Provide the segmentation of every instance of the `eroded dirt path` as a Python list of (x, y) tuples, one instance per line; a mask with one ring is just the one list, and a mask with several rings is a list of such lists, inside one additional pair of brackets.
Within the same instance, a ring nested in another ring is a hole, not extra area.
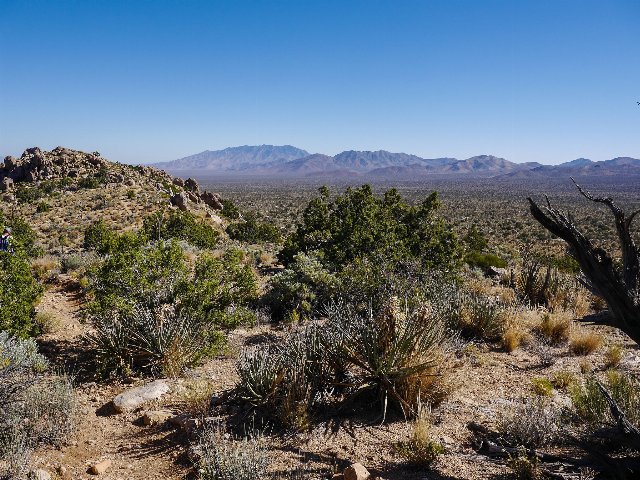
[[(115, 415), (109, 404), (116, 394), (146, 382), (134, 379), (127, 385), (117, 382), (104, 382), (97, 378), (92, 370), (90, 347), (83, 337), (90, 329), (83, 321), (82, 308), (82, 297), (75, 281), (62, 274), (57, 283), (48, 287), (36, 310), (53, 316), (53, 331), (38, 338), (42, 353), (48, 357), (54, 368), (67, 372), (74, 377), (77, 402), (77, 429), (67, 445), (55, 450), (50, 448), (37, 451), (34, 457), (34, 465), (53, 473), (63, 467), (63, 478), (76, 479), (97, 478), (86, 472), (91, 465), (106, 458), (113, 463), (99, 479), (177, 479), (188, 478), (190, 467), (185, 455), (188, 442), (183, 433), (171, 427), (144, 426), (140, 420), (141, 411)], [(154, 403), (145, 405), (144, 409), (164, 408), (175, 409), (178, 395), (175, 391), (180, 389), (178, 382), (169, 382), (172, 386), (172, 392)]]

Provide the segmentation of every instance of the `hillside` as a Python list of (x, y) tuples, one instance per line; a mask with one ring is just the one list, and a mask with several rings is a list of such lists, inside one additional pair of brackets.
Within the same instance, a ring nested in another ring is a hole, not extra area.
[(222, 222), (217, 214), (222, 207), (220, 199), (213, 193), (201, 192), (196, 182), (190, 179), (186, 182), (163, 171), (149, 166), (135, 166), (111, 162), (101, 157), (99, 153), (87, 153), (62, 147), (47, 152), (36, 147), (27, 149), (19, 158), (6, 157), (0, 171), (0, 184), (3, 192), (1, 208), (5, 215), (20, 215), (33, 227), (40, 243), (46, 251), (77, 250), (82, 242), (84, 229), (99, 218), (119, 231), (131, 230), (139, 227), (146, 216), (160, 210), (171, 209), (189, 210), (214, 224)]
[(312, 154), (292, 146), (279, 146), (264, 145), (235, 147), (215, 151), (207, 151), (172, 161), (153, 165), (179, 175), (191, 174), (207, 180), (213, 176), (246, 176), (306, 178), (332, 178), (336, 179), (360, 177), (364, 180), (370, 179), (407, 180), (422, 180), (434, 177), (471, 178), (478, 177), (553, 178), (559, 174), (576, 176), (623, 175), (640, 175), (640, 160), (624, 157), (597, 162), (582, 158), (557, 165), (545, 165), (535, 162), (517, 163), (491, 155), (480, 155), (461, 160), (449, 157), (426, 159), (415, 155), (383, 151), (345, 151), (333, 156), (318, 153)]

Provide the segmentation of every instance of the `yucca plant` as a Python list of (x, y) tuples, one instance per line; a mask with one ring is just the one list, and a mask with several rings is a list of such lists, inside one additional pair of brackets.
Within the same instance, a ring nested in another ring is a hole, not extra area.
[(328, 329), (337, 331), (343, 341), (337, 343), (325, 344), (328, 350), (356, 368), (352, 386), (356, 395), (369, 391), (376, 392), (383, 408), (383, 422), (386, 415), (389, 400), (400, 408), (405, 415), (413, 415), (420, 397), (422, 384), (429, 384), (427, 380), (437, 363), (436, 348), (440, 346), (444, 338), (445, 327), (431, 312), (429, 308), (423, 308), (412, 312), (400, 309), (397, 299), (392, 298), (379, 314), (375, 315), (371, 312), (365, 316), (356, 314), (346, 305), (337, 306), (328, 312), (329, 320)]
[(237, 389), (237, 394), (240, 399), (254, 406), (266, 405), (273, 401), (279, 385), (283, 381), (285, 373), (281, 353), (273, 348), (262, 346), (256, 346), (244, 350), (241, 354), (237, 364), (237, 371), (240, 378)]

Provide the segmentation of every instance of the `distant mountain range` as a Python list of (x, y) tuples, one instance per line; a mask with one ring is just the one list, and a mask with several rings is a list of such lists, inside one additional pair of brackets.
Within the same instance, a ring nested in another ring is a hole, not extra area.
[(443, 158), (426, 159), (414, 155), (384, 151), (346, 151), (333, 156), (314, 154), (289, 145), (282, 146), (263, 145), (233, 147), (215, 151), (208, 151), (171, 161), (152, 165), (178, 175), (193, 171), (205, 175), (214, 174), (223, 176), (258, 175), (268, 177), (364, 177), (415, 180), (436, 176), (492, 177), (518, 178), (562, 176), (593, 176), (640, 175), (640, 159), (621, 157), (597, 162), (581, 158), (557, 165), (544, 165), (536, 162), (518, 163), (490, 155), (481, 155), (462, 160), (447, 157)]

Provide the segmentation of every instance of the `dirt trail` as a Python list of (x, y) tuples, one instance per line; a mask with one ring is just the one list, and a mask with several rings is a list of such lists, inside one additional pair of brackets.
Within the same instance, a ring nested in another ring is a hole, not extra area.
[[(127, 385), (117, 382), (103, 382), (96, 378), (91, 369), (90, 347), (82, 338), (90, 329), (82, 320), (82, 299), (75, 280), (61, 274), (57, 283), (48, 287), (36, 310), (54, 316), (54, 327), (52, 332), (38, 338), (42, 353), (48, 357), (54, 368), (60, 368), (74, 376), (77, 396), (77, 428), (68, 445), (58, 449), (38, 450), (34, 457), (34, 464), (53, 473), (61, 465), (67, 470), (64, 477), (74, 479), (97, 478), (87, 473), (89, 466), (103, 459), (110, 459), (113, 465), (99, 478), (106, 479), (177, 479), (188, 478), (189, 470), (185, 449), (188, 443), (181, 433), (172, 428), (144, 426), (140, 423), (141, 412), (116, 415), (112, 413), (110, 402), (116, 395), (129, 388), (142, 384), (144, 380), (136, 380)], [(172, 406), (170, 402), (175, 400), (175, 395), (170, 394), (162, 399), (164, 409)], [(159, 405), (150, 404), (144, 408), (153, 409)]]

